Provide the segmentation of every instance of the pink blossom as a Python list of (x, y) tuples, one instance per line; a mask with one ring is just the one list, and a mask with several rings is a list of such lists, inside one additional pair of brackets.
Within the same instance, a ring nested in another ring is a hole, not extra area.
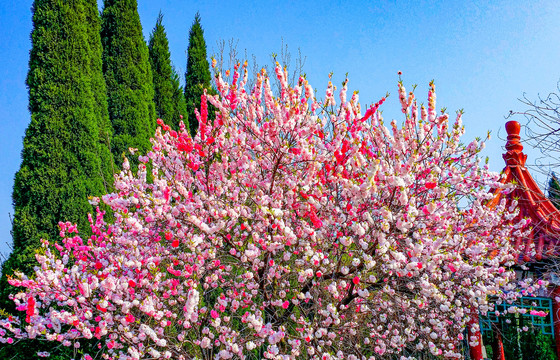
[[(498, 175), (478, 166), (479, 142), (462, 145), (463, 128), (460, 115), (452, 122), (448, 116), (436, 114), (435, 85), (428, 86), (428, 110), (418, 105), (416, 96), (399, 84), (398, 93), (404, 121), (385, 122), (381, 110), (386, 98), (368, 101), (373, 104), (363, 115), (357, 91), (347, 97), (348, 81), (344, 82), (338, 97), (332, 80), (328, 85), (324, 101), (315, 98), (313, 88), (303, 76), (290, 87), (287, 70), (278, 65), (274, 72), (280, 88), (277, 95), (265, 69), (250, 80), (246, 63), (235, 66), (231, 83), (223, 79), (217, 69), (215, 80), (216, 95), (203, 94), (197, 116), (200, 126), (194, 139), (182, 124), (177, 132), (159, 118), (150, 153), (141, 155), (139, 168), (134, 174), (127, 159), (115, 180), (114, 192), (101, 198), (113, 215), (106, 218), (100, 208), (90, 219), (92, 237), (83, 238), (72, 223), (60, 222), (61, 243), (42, 241), (38, 270), (29, 278), (17, 272), (10, 281), (20, 291), (13, 296), (15, 308), (28, 316), (1, 319), (0, 341), (12, 344), (16, 338), (36, 337), (78, 347), (83, 339), (99, 339), (99, 357), (128, 356), (132, 358), (200, 358), (200, 348), (211, 349), (221, 357), (248, 358), (257, 347), (273, 358), (362, 358), (364, 348), (388, 358), (399, 358), (404, 348), (438, 353), (445, 348), (447, 358), (460, 357), (459, 347), (469, 314), (464, 304), (486, 310), (488, 295), (504, 298), (515, 275), (504, 265), (512, 261), (511, 234), (524, 235), (526, 225), (510, 222), (516, 211), (500, 204), (489, 210), (487, 188), (499, 188)], [(530, 283), (523, 290), (524, 294), (544, 284)], [(210, 108), (216, 112), (209, 122)]]

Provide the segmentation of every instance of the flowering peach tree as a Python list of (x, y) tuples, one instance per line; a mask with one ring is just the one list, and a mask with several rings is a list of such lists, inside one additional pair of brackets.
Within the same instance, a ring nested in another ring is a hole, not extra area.
[[(399, 83), (398, 92), (405, 122), (385, 124), (379, 109), (385, 98), (373, 104), (362, 116), (357, 92), (348, 96), (346, 80), (336, 100), (334, 87), (330, 81), (323, 101), (317, 100), (305, 77), (292, 87), (287, 84), (285, 69), (275, 67), (281, 90), (274, 96), (266, 71), (259, 73), (252, 89), (247, 89), (247, 66), (237, 65), (229, 82), (216, 75), (217, 96), (203, 95), (199, 117), (200, 129), (193, 140), (183, 126), (178, 133), (160, 121), (150, 154), (141, 157), (138, 171), (134, 174), (125, 160), (123, 171), (116, 177), (115, 192), (101, 199), (114, 210), (114, 221), (106, 223), (100, 210), (91, 220), (93, 236), (84, 239), (72, 223), (60, 223), (61, 244), (45, 242), (37, 258), (40, 264), (32, 278), (18, 273), (10, 282), (23, 290), (12, 297), (23, 316), (1, 321), (1, 341), (12, 343), (27, 338), (43, 338), (77, 348), (84, 359), (231, 359), (376, 359), (424, 352), (451, 358), (460, 358), (464, 329), (474, 312), (490, 310), (489, 297), (504, 295), (513, 274), (505, 268), (515, 258), (508, 240), (521, 230), (504, 204), (488, 209), (489, 189), (499, 187), (498, 175), (479, 165), (478, 154), (484, 143), (462, 144), (461, 112), (452, 123), (447, 114), (436, 112), (436, 96), (433, 84), (429, 86), (427, 108), (418, 105), (414, 94)], [(208, 101), (217, 109), (214, 123), (207, 121)]]

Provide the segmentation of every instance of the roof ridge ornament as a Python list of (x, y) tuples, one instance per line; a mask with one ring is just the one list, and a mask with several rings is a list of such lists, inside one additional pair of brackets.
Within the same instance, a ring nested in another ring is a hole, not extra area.
[(518, 121), (509, 121), (505, 124), (507, 135), (508, 133), (506, 146), (505, 147), (507, 151), (503, 156), (505, 161), (508, 166), (520, 166), (524, 167), (527, 159), (527, 155), (523, 153), (523, 146), (520, 141), (520, 131), (521, 127)]

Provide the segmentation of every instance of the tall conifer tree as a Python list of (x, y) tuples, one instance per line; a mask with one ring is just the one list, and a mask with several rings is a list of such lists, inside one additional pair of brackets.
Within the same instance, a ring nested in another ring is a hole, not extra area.
[[(200, 16), (197, 12), (189, 33), (189, 42), (187, 54), (187, 64), (185, 76), (185, 98), (187, 105), (187, 110), (190, 130), (193, 137), (198, 129), (198, 121), (195, 115), (195, 109), (200, 109), (200, 99), (205, 88), (212, 94), (211, 81), (211, 77), (209, 65), (207, 58), (207, 53), (206, 44), (204, 38), (204, 33), (200, 23)], [(209, 108), (209, 117), (212, 118), (213, 111)]]
[(155, 110), (153, 100), (153, 87), (152, 74), (148, 57), (148, 50), (143, 35), (136, 0), (104, 0), (104, 8), (102, 14), (102, 27), (101, 36), (103, 47), (103, 69), (107, 86), (107, 96), (109, 115), (113, 129), (113, 134), (111, 146), (115, 160), (118, 164), (122, 164), (122, 154), (128, 154), (128, 147), (136, 148), (145, 154), (151, 147), (149, 140), (154, 133), (156, 123)]
[[(154, 93), (154, 101), (157, 117), (162, 119), (168, 124), (178, 130), (181, 116), (186, 116), (186, 104), (184, 98), (183, 90), (180, 85), (178, 76), (172, 66), (170, 56), (169, 45), (165, 29), (162, 23), (163, 16), (160, 12), (155, 26), (150, 36), (148, 47), (149, 48), (150, 62), (153, 75)], [(187, 120), (183, 119), (186, 125), (188, 126)]]
[[(91, 83), (92, 87), (92, 92), (95, 99), (95, 110), (98, 121), (100, 147), (111, 149), (111, 140), (113, 133), (111, 122), (109, 117), (107, 99), (107, 90), (103, 72), (103, 65), (102, 58), (103, 52), (100, 33), (101, 31), (101, 19), (99, 15), (98, 5), (96, 0), (82, 0), (84, 7), (84, 12), (88, 33), (87, 37), (90, 48)], [(106, 183), (107, 190), (112, 189), (113, 179), (113, 174), (115, 171), (113, 155), (109, 152), (102, 150), (100, 159), (103, 164), (106, 164), (104, 176)]]
[(87, 196), (104, 194), (107, 190), (106, 184), (112, 183), (111, 169), (112, 159), (109, 149), (100, 138), (101, 131), (110, 131), (103, 109), (103, 80), (100, 76), (100, 52), (99, 36), (92, 38), (91, 26), (95, 27), (95, 17), (89, 0), (36, 0), (33, 5), (33, 15), (32, 48), (30, 53), (29, 70), (26, 82), (29, 90), (29, 109), (31, 113), (31, 121), (25, 133), (21, 166), (15, 177), (13, 200), (15, 211), (13, 222), (13, 252), (3, 265), (0, 283), (0, 306), (9, 310), (14, 306), (7, 295), (15, 289), (7, 284), (6, 277), (16, 270), (29, 272), (36, 263), (35, 252), (39, 248), (41, 238), (56, 242), (59, 238), (58, 221), (68, 221), (76, 223), (87, 233), (88, 228), (87, 213), (93, 211)]
[(15, 211), (13, 231), (14, 251), (3, 267), (3, 274), (9, 274), (12, 269), (28, 270), (34, 262), (34, 250), (40, 247), (40, 238), (58, 240), (57, 224), (61, 219), (80, 223), (83, 228), (87, 228), (87, 212), (92, 210), (87, 200), (88, 195), (100, 195), (106, 192), (105, 183), (113, 179), (103, 179), (103, 174), (108, 173), (107, 165), (99, 159), (111, 158), (107, 148), (99, 146), (100, 122), (101, 112), (96, 108), (102, 102), (94, 93), (93, 88), (103, 84), (92, 73), (93, 54), (83, 0), (74, 0), (62, 2), (53, 0), (36, 0), (33, 6), (33, 21), (32, 44), (27, 81), (31, 119), (25, 134), (21, 168), (16, 175), (13, 196)]

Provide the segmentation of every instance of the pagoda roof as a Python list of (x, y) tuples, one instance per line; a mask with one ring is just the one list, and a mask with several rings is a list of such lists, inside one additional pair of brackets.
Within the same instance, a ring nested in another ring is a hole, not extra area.
[[(517, 238), (514, 244), (515, 249), (519, 252), (519, 261), (537, 261), (559, 254), (560, 232), (560, 212), (544, 194), (538, 186), (526, 167), (527, 155), (523, 153), (523, 147), (520, 141), (520, 124), (515, 121), (510, 121), (505, 124), (507, 135), (506, 152), (503, 156), (506, 165), (502, 173), (501, 183), (512, 183), (516, 185), (513, 191), (506, 193), (499, 189), (494, 190), (495, 196), (488, 206), (495, 206), (505, 197), (508, 207), (514, 199), (518, 202), (519, 215), (514, 221), (526, 218), (530, 219), (531, 232), (528, 236)], [(534, 243), (534, 254), (530, 249)]]

